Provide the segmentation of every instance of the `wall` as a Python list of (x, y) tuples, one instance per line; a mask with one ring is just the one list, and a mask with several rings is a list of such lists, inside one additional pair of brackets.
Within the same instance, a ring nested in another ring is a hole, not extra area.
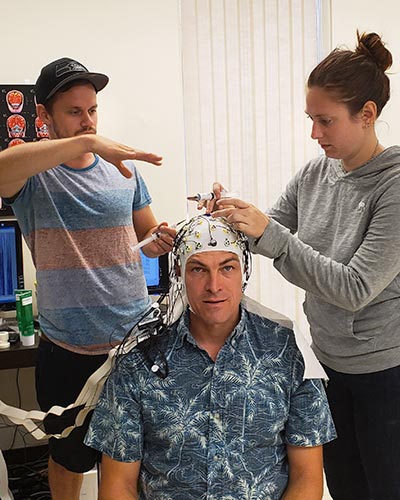
[(322, 0), (331, 5), (331, 41), (332, 47), (345, 44), (350, 48), (354, 48), (356, 41), (356, 30), (370, 32), (376, 32), (380, 34), (393, 56), (393, 65), (389, 74), (391, 82), (391, 99), (383, 111), (377, 125), (377, 129), (380, 141), (384, 146), (388, 146), (400, 143), (400, 124), (398, 120), (398, 115), (400, 108), (400, 39), (398, 35), (398, 20), (400, 13), (400, 4), (394, 0), (383, 0), (369, 3), (367, 8), (366, 3), (360, 0), (354, 0), (350, 2), (345, 0), (333, 0), (329, 2)]

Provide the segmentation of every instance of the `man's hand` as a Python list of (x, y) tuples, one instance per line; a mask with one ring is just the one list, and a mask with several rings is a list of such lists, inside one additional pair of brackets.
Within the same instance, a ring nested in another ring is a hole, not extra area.
[(157, 233), (158, 237), (151, 243), (143, 247), (143, 252), (149, 257), (156, 257), (162, 255), (171, 251), (173, 247), (174, 241), (176, 234), (176, 229), (172, 227), (169, 227), (167, 222), (161, 222), (157, 227), (152, 229), (151, 234)]
[(162, 162), (162, 157), (153, 153), (146, 152), (111, 140), (97, 135), (87, 135), (90, 139), (89, 152), (96, 153), (107, 161), (115, 165), (122, 175), (128, 178), (132, 177), (132, 172), (123, 164), (123, 160), (136, 160), (145, 161), (160, 166)]

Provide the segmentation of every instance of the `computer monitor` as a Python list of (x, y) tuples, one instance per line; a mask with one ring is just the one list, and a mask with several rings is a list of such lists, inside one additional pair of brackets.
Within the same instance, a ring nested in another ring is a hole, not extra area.
[(0, 311), (6, 311), (15, 310), (15, 299), (14, 290), (20, 288), (24, 288), (23, 271), (22, 244), (21, 232), (16, 220), (4, 220), (0, 219)]
[(142, 263), (148, 291), (149, 294), (154, 295), (161, 295), (168, 292), (169, 286), (169, 276), (168, 253), (157, 258), (151, 258), (147, 257), (141, 252)]

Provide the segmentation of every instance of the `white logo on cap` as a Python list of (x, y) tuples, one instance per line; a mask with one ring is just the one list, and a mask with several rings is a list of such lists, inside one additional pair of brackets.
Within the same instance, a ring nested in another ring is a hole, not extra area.
[(71, 72), (87, 72), (86, 68), (80, 64), (76, 62), (66, 62), (68, 63), (64, 63), (61, 65), (57, 65), (56, 70), (56, 77), (59, 77)]

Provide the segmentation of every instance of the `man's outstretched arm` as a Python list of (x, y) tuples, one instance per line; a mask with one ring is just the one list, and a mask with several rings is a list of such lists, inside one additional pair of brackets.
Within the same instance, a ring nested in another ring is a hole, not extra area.
[(0, 197), (12, 197), (22, 188), (29, 177), (53, 168), (62, 163), (66, 163), (87, 153), (95, 153), (114, 165), (126, 177), (131, 177), (131, 171), (122, 164), (123, 160), (139, 160), (160, 165), (162, 160), (160, 156), (124, 145), (94, 134), (87, 134), (69, 138), (57, 139), (28, 143), (4, 150), (0, 154)]

